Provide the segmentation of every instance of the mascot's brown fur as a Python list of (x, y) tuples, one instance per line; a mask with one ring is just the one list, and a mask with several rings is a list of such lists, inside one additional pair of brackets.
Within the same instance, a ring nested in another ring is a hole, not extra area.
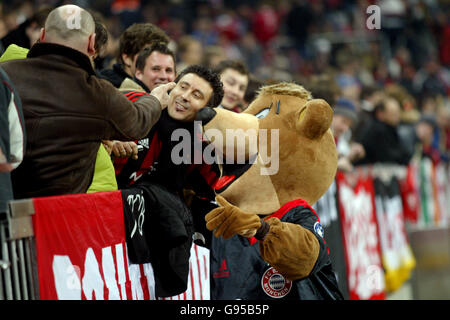
[[(318, 258), (320, 246), (317, 236), (310, 230), (298, 224), (280, 221), (277, 217), (268, 217), (285, 205), (297, 199), (302, 199), (310, 205), (314, 204), (326, 191), (334, 179), (337, 168), (337, 155), (336, 146), (330, 128), (333, 115), (332, 110), (326, 101), (312, 98), (309, 92), (299, 85), (291, 83), (282, 83), (261, 88), (257, 97), (245, 112), (240, 114), (217, 108), (212, 111), (199, 112), (200, 119), (204, 120), (204, 134), (222, 155), (225, 161), (232, 159), (236, 160), (236, 155), (243, 151), (247, 165), (241, 166), (237, 173), (226, 172), (227, 164), (223, 165), (221, 182), (216, 189), (216, 199), (220, 206), (206, 215), (207, 228), (214, 231), (214, 236), (228, 239), (237, 234), (248, 238), (255, 237), (259, 240), (259, 249), (262, 259), (278, 270), (280, 274), (292, 281), (307, 277), (314, 267)], [(241, 129), (240, 136), (246, 143), (229, 148), (232, 140), (226, 135), (229, 129)], [(262, 153), (269, 154), (271, 162), (263, 158)], [(262, 140), (261, 131), (266, 131), (267, 139)], [(251, 141), (258, 141), (256, 153)], [(274, 134), (278, 134), (278, 139), (271, 139)], [(224, 139), (218, 140), (219, 132)], [(277, 142), (278, 146), (270, 145)]]

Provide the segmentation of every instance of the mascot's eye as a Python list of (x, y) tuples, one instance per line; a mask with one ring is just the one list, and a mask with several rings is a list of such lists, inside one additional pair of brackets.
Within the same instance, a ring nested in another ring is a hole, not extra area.
[(270, 108), (266, 108), (262, 110), (257, 114), (255, 116), (260, 119), (261, 119), (265, 118), (268, 114), (270, 110)]

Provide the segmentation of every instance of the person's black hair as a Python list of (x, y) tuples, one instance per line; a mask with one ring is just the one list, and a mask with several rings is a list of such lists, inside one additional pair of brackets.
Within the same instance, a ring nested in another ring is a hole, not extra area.
[(224, 96), (223, 85), (218, 74), (210, 69), (206, 67), (199, 65), (191, 65), (182, 70), (175, 80), (177, 84), (181, 78), (187, 74), (193, 73), (207, 81), (211, 85), (213, 92), (211, 97), (206, 106), (213, 108), (218, 106), (221, 102)]
[(264, 84), (264, 82), (260, 80), (253, 77), (250, 77), (246, 91), (244, 95), (244, 100), (248, 103), (252, 102), (255, 99), (257, 92), (261, 86), (262, 87)]
[(363, 86), (360, 94), (360, 98), (361, 100), (365, 100), (366, 99), (372, 95), (376, 92), (380, 90), (381, 89), (377, 86), (373, 85), (369, 86)]
[(221, 74), (227, 69), (232, 69), (243, 75), (249, 76), (250, 75), (248, 70), (244, 63), (238, 60), (222, 60), (214, 69), (214, 71), (220, 75)]
[(151, 23), (135, 23), (126, 29), (121, 35), (119, 39), (119, 44), (118, 61), (122, 64), (124, 64), (122, 54), (125, 54), (131, 57), (135, 57), (147, 44), (159, 42), (169, 44), (170, 39), (166, 33), (162, 29), (155, 25)]
[(379, 102), (374, 106), (373, 113), (372, 113), (375, 118), (376, 116), (379, 112), (382, 112), (386, 110), (385, 104), (386, 102), (384, 98), (383, 100)]

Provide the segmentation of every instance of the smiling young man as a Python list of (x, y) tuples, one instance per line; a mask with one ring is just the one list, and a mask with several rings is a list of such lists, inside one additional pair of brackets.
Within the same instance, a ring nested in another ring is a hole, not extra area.
[(176, 76), (175, 63), (175, 57), (173, 52), (168, 48), (166, 44), (160, 43), (156, 43), (151, 46), (146, 48), (139, 53), (136, 63), (136, 71), (134, 81), (138, 83), (140, 86), (148, 92), (150, 92), (158, 85), (174, 81)]
[(183, 122), (189, 122), (194, 121), (196, 115), (199, 110), (207, 106), (208, 102), (212, 99), (214, 95), (213, 88), (209, 82), (200, 75), (196, 73), (187, 73), (181, 78), (179, 80), (176, 87), (172, 91), (169, 98), (170, 107), (168, 110), (168, 114), (172, 119)]
[(249, 81), (249, 73), (244, 64), (239, 61), (231, 60), (224, 60), (217, 65), (215, 72), (219, 74), (224, 87), (224, 96), (219, 107), (237, 112), (241, 112), (241, 107), (244, 102), (244, 97)]
[(119, 52), (117, 58), (117, 63), (113, 65), (111, 69), (105, 69), (100, 72), (100, 77), (109, 81), (118, 89), (122, 83), (126, 78), (132, 79), (136, 70), (136, 62), (139, 52), (146, 47), (158, 42), (168, 44), (170, 40), (166, 33), (162, 29), (151, 23), (135, 23), (126, 29), (121, 35), (119, 41)]
[[(179, 165), (174, 163), (171, 158), (172, 149), (180, 142), (172, 140), (172, 133), (178, 129), (186, 129), (190, 134), (192, 139), (196, 138), (194, 134), (194, 122), (197, 112), (204, 107), (217, 107), (222, 100), (224, 93), (222, 84), (218, 75), (209, 69), (198, 65), (193, 65), (184, 69), (175, 80), (176, 86), (170, 91), (168, 106), (161, 115), (157, 123), (146, 137), (136, 142), (138, 146), (142, 149), (135, 158), (130, 157), (118, 158), (114, 163), (118, 185), (120, 189), (135, 185), (137, 181), (154, 181), (162, 184), (173, 191), (181, 192), (184, 182), (189, 164), (183, 164)], [(131, 91), (124, 94), (132, 101), (147, 93), (144, 92)]]

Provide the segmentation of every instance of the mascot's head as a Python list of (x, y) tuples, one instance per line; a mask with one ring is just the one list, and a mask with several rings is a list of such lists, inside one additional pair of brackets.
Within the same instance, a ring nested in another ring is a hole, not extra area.
[(245, 112), (240, 114), (218, 108), (214, 109), (206, 108), (197, 113), (197, 119), (203, 122), (204, 135), (214, 147), (218, 161), (224, 160), (221, 166), (221, 177), (216, 185), (215, 190), (232, 204), (247, 212), (266, 215), (275, 212), (286, 203), (300, 198), (312, 205), (324, 194), (334, 179), (337, 168), (337, 154), (335, 142), (330, 129), (333, 113), (328, 103), (320, 99), (312, 99), (311, 94), (301, 86), (293, 83), (281, 83), (260, 88), (258, 95)]

